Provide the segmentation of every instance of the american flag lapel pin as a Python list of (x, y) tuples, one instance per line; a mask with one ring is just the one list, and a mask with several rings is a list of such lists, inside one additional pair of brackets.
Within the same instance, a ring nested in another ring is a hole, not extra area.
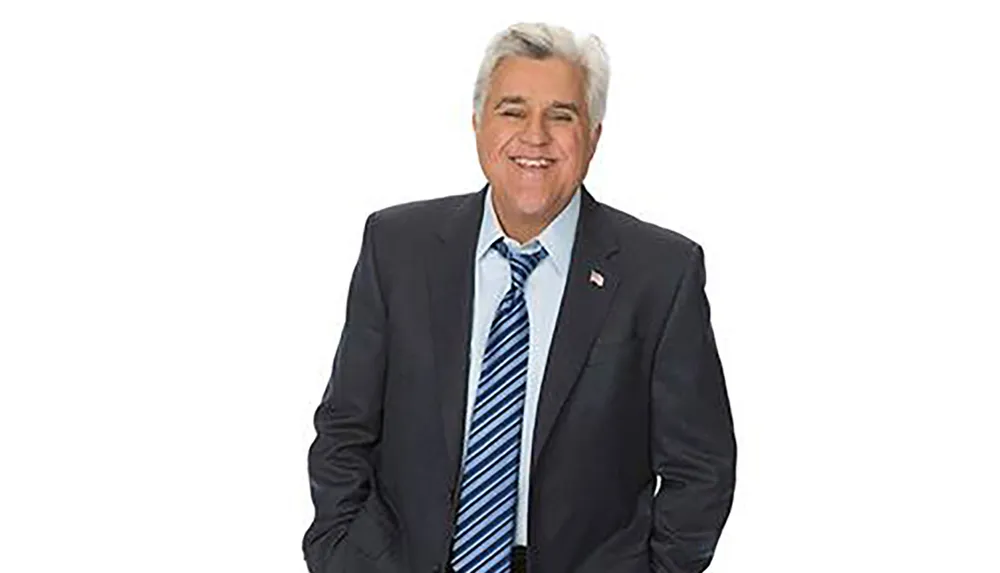
[(589, 281), (594, 285), (599, 288), (603, 288), (604, 283), (604, 279), (603, 275), (599, 272), (595, 270), (590, 271)]

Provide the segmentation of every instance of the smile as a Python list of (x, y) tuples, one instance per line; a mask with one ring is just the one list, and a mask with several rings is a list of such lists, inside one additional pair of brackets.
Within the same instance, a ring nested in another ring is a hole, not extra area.
[(519, 156), (514, 156), (509, 158), (520, 167), (527, 169), (546, 169), (556, 162), (555, 160), (548, 158), (541, 157), (535, 158), (531, 158)]

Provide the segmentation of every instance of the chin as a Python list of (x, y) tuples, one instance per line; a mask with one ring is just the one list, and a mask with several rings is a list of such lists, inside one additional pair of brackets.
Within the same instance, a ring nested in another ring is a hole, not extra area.
[(507, 204), (521, 213), (527, 215), (542, 215), (553, 200), (552, 194), (540, 189), (531, 189), (509, 192)]

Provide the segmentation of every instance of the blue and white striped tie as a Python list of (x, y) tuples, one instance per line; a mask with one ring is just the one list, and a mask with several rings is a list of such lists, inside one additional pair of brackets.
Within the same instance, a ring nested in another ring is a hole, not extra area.
[(465, 454), (451, 563), (456, 573), (500, 573), (510, 571), (515, 530), (522, 422), (527, 376), (529, 337), (529, 317), (523, 289), (528, 276), (547, 254), (544, 247), (528, 254), (514, 252), (499, 238), (492, 246), (508, 259), (511, 271), (511, 286), (499, 304), (488, 335)]

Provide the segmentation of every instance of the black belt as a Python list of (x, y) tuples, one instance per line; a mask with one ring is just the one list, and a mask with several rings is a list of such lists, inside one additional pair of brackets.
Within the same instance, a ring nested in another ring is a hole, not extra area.
[(527, 556), (527, 547), (522, 545), (516, 545), (513, 547), (512, 558), (512, 573), (528, 573)]

